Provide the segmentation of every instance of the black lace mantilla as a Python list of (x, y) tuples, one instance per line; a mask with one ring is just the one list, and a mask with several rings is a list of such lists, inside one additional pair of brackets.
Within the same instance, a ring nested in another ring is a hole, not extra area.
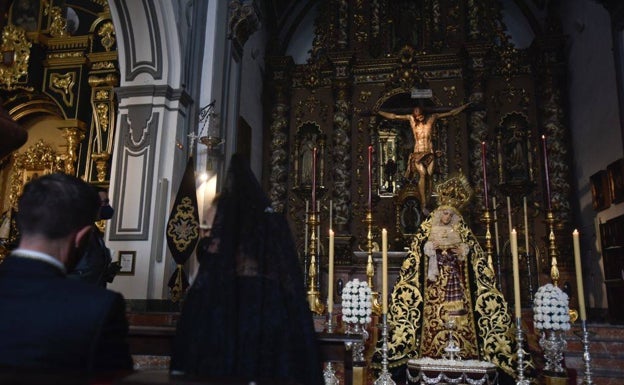
[(236, 154), (231, 161), (226, 183), (219, 198), (211, 236), (201, 240), (196, 251), (200, 265), (198, 274), (186, 297), (178, 327), (170, 369), (195, 375), (232, 376), (243, 378), (261, 378), (292, 379), (302, 384), (321, 385), (323, 380), (311, 313), (307, 304), (301, 271), (291, 233), (284, 216), (270, 209), (270, 203), (246, 162)]

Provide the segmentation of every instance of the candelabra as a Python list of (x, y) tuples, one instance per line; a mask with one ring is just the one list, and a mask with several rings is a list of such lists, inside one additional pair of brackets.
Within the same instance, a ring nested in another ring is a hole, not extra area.
[(387, 314), (382, 314), (382, 363), (382, 369), (379, 377), (375, 380), (374, 385), (396, 385), (392, 378), (388, 370), (388, 345), (387, 341), (388, 335)]
[(524, 365), (525, 367), (524, 358), (525, 352), (523, 348), (523, 334), (521, 322), (521, 317), (516, 317), (516, 326), (517, 348), (517, 366), (518, 374), (517, 378), (516, 385), (530, 385), (530, 381), (525, 377), (524, 372)]
[(310, 265), (308, 273), (310, 279), (307, 296), (311, 311), (317, 314), (323, 314), (325, 307), (320, 300), (320, 294), (317, 288), (316, 280), (318, 279), (317, 274), (316, 262), (317, 252), (316, 248), (317, 242), (317, 214), (314, 208), (308, 213), (308, 225), (311, 231), (308, 248), (308, 252), (310, 256)]
[(372, 220), (372, 211), (368, 208), (364, 222), (367, 227), (367, 252), (368, 256), (366, 269), (367, 281), (368, 285), (371, 290), (371, 294), (372, 312), (378, 315), (381, 314), (381, 306), (379, 302), (379, 293), (374, 290), (373, 280), (374, 274), (374, 267), (372, 253), (373, 253)]
[(557, 265), (557, 249), (555, 241), (554, 226), (554, 222), (555, 222), (552, 210), (548, 209), (546, 221), (548, 225), (549, 229), (549, 255), (551, 259), (551, 264), (550, 275), (554, 286), (558, 286), (559, 277), (560, 277), (559, 271)]
[(482, 222), (484, 222), (486, 227), (485, 246), (487, 258), (488, 267), (494, 272), (493, 263), (493, 248), (491, 232), (490, 228), (492, 220), (490, 216), (489, 209), (486, 208), (483, 214)]
[(460, 347), (455, 343), (454, 332), (456, 328), (456, 321), (455, 317), (450, 317), (444, 325), (448, 328), (449, 334), (449, 341), (447, 345), (444, 349), (446, 353), (446, 358), (450, 360), (455, 360), (457, 355), (458, 357), (460, 352)]
[(526, 259), (527, 273), (528, 285), (529, 299), (529, 303), (532, 308), (533, 304), (534, 297), (533, 278), (531, 256), (528, 249), (525, 254)]
[(593, 385), (591, 366), (591, 358), (589, 350), (589, 333), (587, 327), (586, 320), (581, 320), (581, 327), (582, 329), (580, 334), (583, 347), (583, 357), (584, 367), (583, 380), (582, 385)]
[[(328, 361), (323, 372), (324, 382), (325, 385), (339, 385), (339, 380), (336, 374), (335, 370), (331, 361)], [(330, 312), (327, 313), (326, 329), (327, 333), (333, 333), (334, 329), (333, 322), (333, 314)]]

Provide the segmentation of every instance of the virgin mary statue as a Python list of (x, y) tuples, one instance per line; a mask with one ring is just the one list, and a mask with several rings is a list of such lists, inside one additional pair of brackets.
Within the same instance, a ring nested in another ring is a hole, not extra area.
[[(488, 361), (496, 365), (503, 371), (513, 376), (514, 368), (513, 361), (515, 340), (513, 323), (504, 297), (496, 287), (494, 272), (488, 264), (486, 255), (469, 227), (464, 221), (458, 209), (470, 196), (470, 189), (465, 178), (458, 177), (437, 186), (439, 206), (423, 221), (413, 238), (409, 252), (403, 263), (396, 283), (392, 292), (388, 315), (389, 334), (388, 339), (388, 360), (390, 368), (397, 368), (405, 365), (411, 358), (444, 358), (445, 350), (449, 343), (449, 329), (453, 329), (454, 343), (460, 347), (460, 358)], [(372, 357), (375, 367), (381, 360), (380, 345)]]

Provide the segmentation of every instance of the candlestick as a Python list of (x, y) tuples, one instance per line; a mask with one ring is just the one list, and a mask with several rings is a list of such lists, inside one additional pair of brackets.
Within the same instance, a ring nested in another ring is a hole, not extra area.
[(545, 178), (546, 182), (547, 198), (547, 205), (549, 211), (551, 211), (552, 207), (551, 206), (551, 200), (550, 183), (549, 179), (548, 160), (547, 148), (546, 139), (545, 135), (542, 135), (543, 152), (544, 158), (544, 162)]
[(483, 177), (484, 189), (484, 205), (486, 209), (489, 207), (488, 202), (488, 196), (487, 177), (486, 156), (486, 144), (483, 140), (483, 142), (481, 142), (482, 160)]
[(528, 216), (527, 203), (527, 199), (525, 195), (523, 198), (524, 222), (525, 234), (525, 250), (527, 257), (529, 254), (529, 239)]
[[(316, 234), (318, 234), (317, 241), (317, 246), (316, 251), (317, 249), (317, 255), (320, 255), (321, 251), (320, 245), (321, 239), (320, 225), (321, 221), (320, 210), (320, 203), (321, 202), (317, 201), (316, 210), (317, 223)], [(319, 264), (319, 270), (320, 268), (320, 262)], [(320, 279), (319, 282), (320, 284)]]
[(388, 308), (388, 250), (387, 231), (386, 228), (382, 229), (382, 314), (387, 314)]
[(305, 202), (306, 206), (305, 207), (305, 224), (304, 243), (305, 253), (303, 254), (308, 254), (308, 230), (309, 232), (308, 225), (309, 227), (308, 218), (309, 206), (309, 202), (307, 199)]
[(510, 241), (511, 245), (512, 258), (513, 266), (514, 292), (515, 308), (515, 315), (517, 319), (521, 319), (521, 312), (519, 274), (518, 248), (517, 245), (517, 233), (514, 228), (511, 233)]
[(583, 284), (582, 269), (580, 251), (579, 232), (575, 229), (573, 232), (573, 243), (576, 272), (577, 286), (578, 294), (579, 310), (581, 322), (587, 320), (586, 313)]
[(493, 196), (492, 201), (492, 207), (494, 224), (495, 240), (496, 253), (498, 257), (500, 254), (499, 236), (498, 227), (497, 214), (496, 203), (496, 198), (497, 197)]
[(368, 202), (368, 209), (372, 211), (372, 153), (373, 147), (369, 145), (368, 150)]
[(316, 207), (316, 167), (317, 149), (315, 146), (313, 149), (312, 170), (312, 193), (311, 191), (312, 197), (311, 196), (312, 203), (312, 209), (314, 210)]
[(507, 202), (507, 206), (508, 220), (509, 233), (511, 233), (512, 229), (512, 225), (511, 208), (511, 203), (510, 198), (508, 195), (506, 198)]
[(331, 228), (329, 231), (329, 240), (328, 273), (328, 286), (327, 305), (328, 313), (333, 313), (333, 294), (334, 272), (334, 232)]

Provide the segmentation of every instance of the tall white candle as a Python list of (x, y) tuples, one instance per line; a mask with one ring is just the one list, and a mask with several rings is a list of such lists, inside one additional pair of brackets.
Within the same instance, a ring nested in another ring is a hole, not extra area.
[(496, 198), (494, 195), (492, 198), (492, 206), (494, 225), (495, 244), (496, 250), (496, 255), (499, 256), (500, 254), (500, 246), (499, 242), (500, 242), (499, 238), (497, 213), (496, 202)]
[(331, 228), (329, 231), (329, 249), (328, 272), (328, 284), (327, 305), (328, 313), (333, 313), (333, 294), (334, 272), (334, 232)]
[(583, 321), (587, 319), (586, 314), (583, 283), (582, 270), (580, 249), (579, 232), (575, 229), (573, 232), (573, 244), (575, 264), (578, 295), (579, 308), (580, 318)]
[(513, 268), (514, 297), (515, 307), (515, 314), (516, 318), (521, 318), (521, 301), (520, 294), (519, 271), (518, 251), (517, 242), (517, 233), (514, 228), (511, 233), (510, 239), (512, 256)]
[(388, 250), (387, 231), (386, 228), (382, 229), (382, 314), (387, 314), (388, 308)]
[(510, 198), (508, 195), (506, 198), (507, 202), (507, 206), (508, 220), (509, 233), (511, 233), (512, 229), (512, 225), (511, 210), (511, 203)]
[(529, 255), (529, 235), (528, 220), (527, 199), (525, 195), (523, 198), (524, 222), (525, 236), (525, 249), (526, 255)]

